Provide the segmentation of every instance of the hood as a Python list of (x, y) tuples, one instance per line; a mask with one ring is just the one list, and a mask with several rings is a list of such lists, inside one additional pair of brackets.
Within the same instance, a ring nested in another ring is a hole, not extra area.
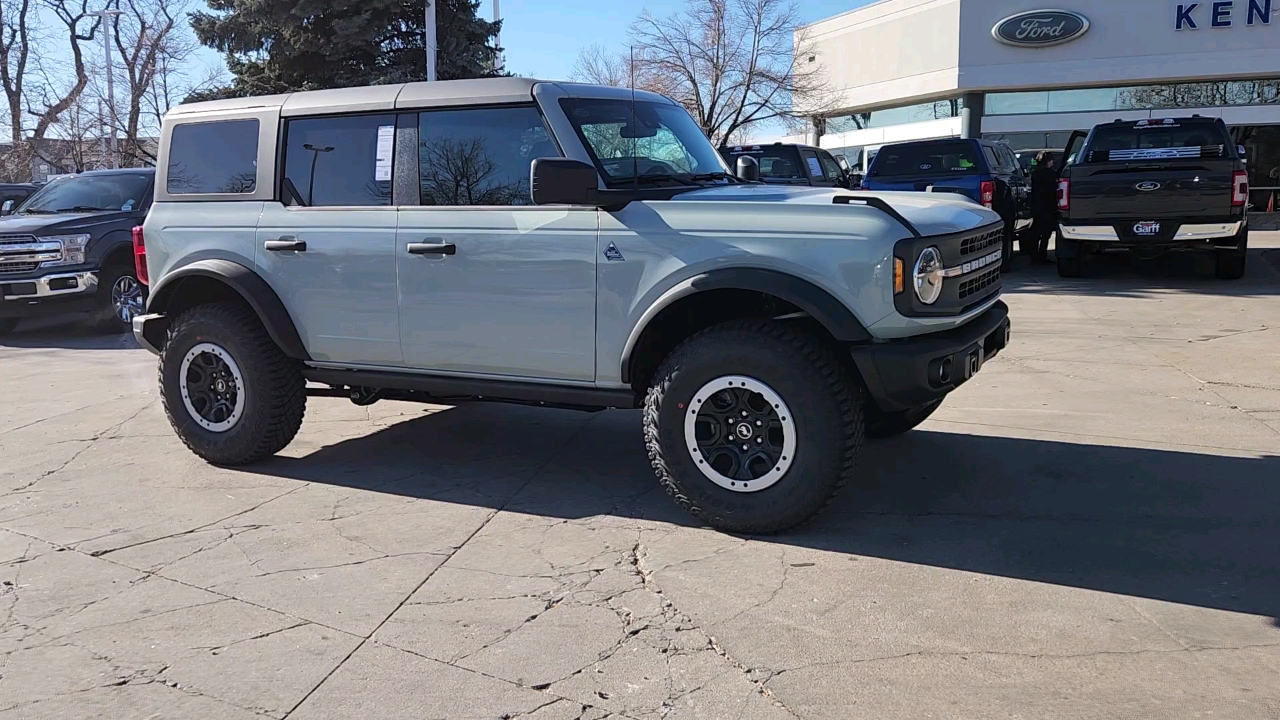
[(832, 205), (835, 197), (844, 196), (856, 198), (871, 196), (881, 198), (912, 223), (923, 236), (942, 235), (970, 230), (1001, 220), (998, 214), (962, 197), (944, 193), (852, 191), (840, 188), (754, 184), (737, 184), (712, 187), (675, 195), (673, 201), (703, 201)]
[(65, 214), (47, 215), (13, 215), (0, 217), (0, 235), (44, 235), (67, 234), (84, 231), (106, 224), (127, 221), (133, 216), (132, 212), (117, 211), (109, 212)]

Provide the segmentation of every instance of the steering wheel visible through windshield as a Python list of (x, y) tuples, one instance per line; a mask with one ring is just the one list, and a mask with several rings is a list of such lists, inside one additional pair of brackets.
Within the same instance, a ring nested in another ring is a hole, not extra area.
[(82, 175), (57, 179), (32, 195), (16, 210), (16, 214), (46, 214), (117, 211), (127, 211), (138, 209), (149, 196), (148, 190), (152, 176), (150, 172), (123, 172), (100, 175)]
[(616, 188), (637, 184), (650, 185), (691, 185), (711, 181), (732, 181), (728, 169), (703, 132), (683, 108), (673, 104), (655, 102), (588, 98), (561, 100), (561, 105), (609, 187)]

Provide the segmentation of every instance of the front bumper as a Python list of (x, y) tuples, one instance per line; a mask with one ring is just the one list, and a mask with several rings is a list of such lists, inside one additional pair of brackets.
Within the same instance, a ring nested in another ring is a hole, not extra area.
[(854, 346), (850, 352), (873, 400), (882, 412), (896, 412), (921, 406), (943, 397), (974, 376), (984, 364), (1007, 346), (1011, 334), (1007, 304), (998, 300), (992, 308), (967, 324), (952, 330), (882, 343)]
[(0, 278), (0, 317), (30, 317), (72, 311), (91, 304), (98, 288), (98, 277), (95, 271), (50, 274), (33, 279), (11, 280)]

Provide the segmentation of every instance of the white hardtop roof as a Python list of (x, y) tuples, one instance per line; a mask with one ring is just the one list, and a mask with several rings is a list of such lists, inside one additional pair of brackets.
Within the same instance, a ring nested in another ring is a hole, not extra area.
[[(518, 77), (492, 78), (408, 83), (296, 92), (292, 93), (211, 101), (179, 105), (168, 112), (170, 117), (259, 108), (279, 108), (282, 117), (340, 112), (361, 112), (477, 104), (504, 104), (533, 101), (534, 87), (540, 84), (554, 85), (569, 97), (627, 98), (633, 93), (629, 89), (561, 82), (550, 82)], [(639, 100), (671, 102), (666, 98), (657, 94), (636, 90), (633, 95)]]

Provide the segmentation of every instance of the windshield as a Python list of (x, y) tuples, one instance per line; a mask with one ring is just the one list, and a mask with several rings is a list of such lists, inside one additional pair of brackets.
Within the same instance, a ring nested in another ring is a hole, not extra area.
[(647, 184), (688, 184), (728, 177), (728, 169), (703, 132), (683, 108), (672, 104), (644, 101), (593, 99), (563, 99), (560, 104), (610, 187), (623, 187), (634, 181)]
[(945, 174), (977, 174), (981, 172), (976, 146), (969, 141), (884, 146), (877, 154), (870, 168), (870, 176), (875, 177), (894, 177)]
[(35, 193), (16, 211), (20, 214), (47, 214), (80, 212), (129, 211), (140, 207), (146, 199), (152, 176), (149, 172), (117, 173), (102, 175), (82, 175), (57, 179)]

